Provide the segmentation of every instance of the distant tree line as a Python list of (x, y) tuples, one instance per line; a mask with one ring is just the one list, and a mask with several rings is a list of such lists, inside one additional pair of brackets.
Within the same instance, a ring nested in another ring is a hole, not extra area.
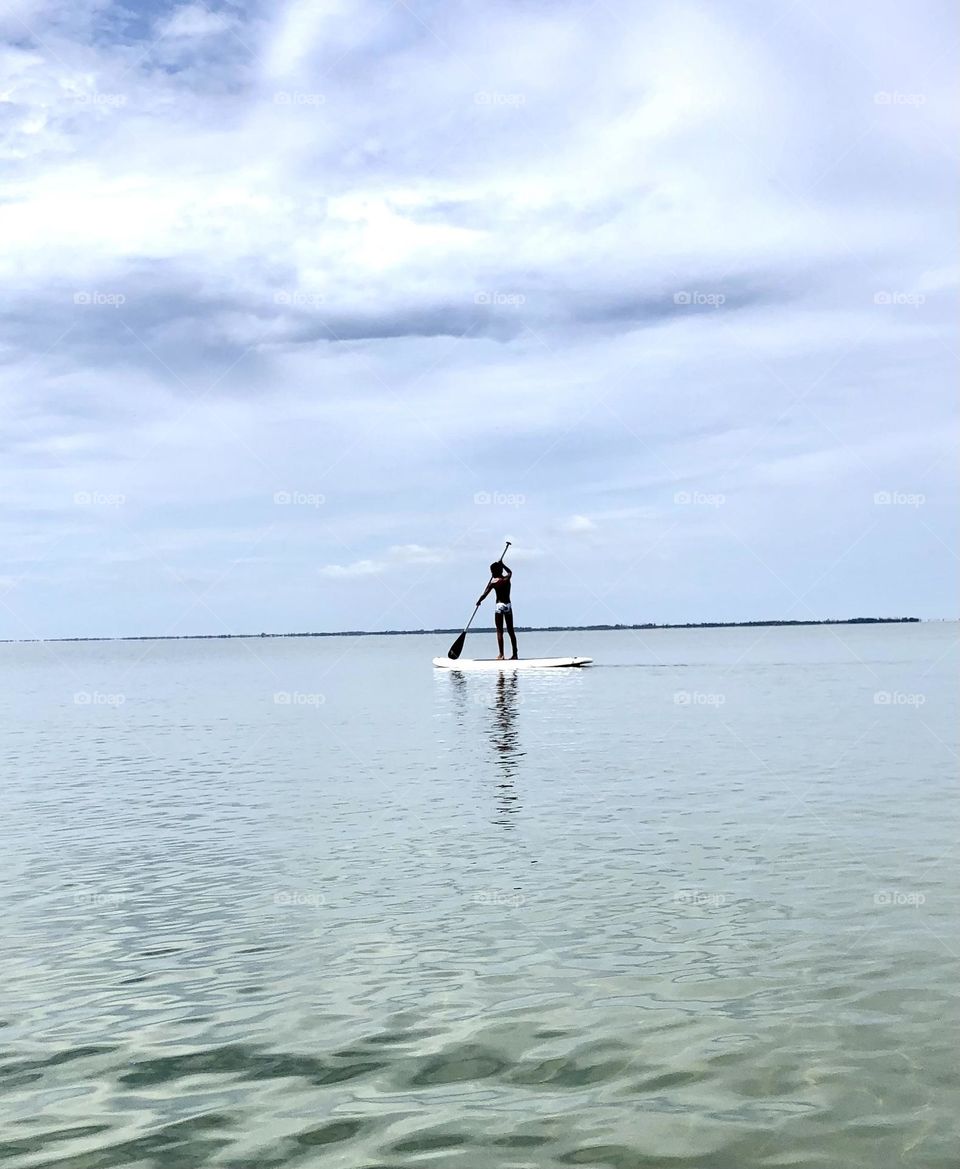
[[(907, 623), (917, 623), (921, 619), (916, 617), (857, 617), (841, 619), (806, 620), (763, 620), (732, 622), (705, 622), (674, 624), (603, 624), (572, 626), (517, 626), (517, 632), (555, 632), (618, 631), (668, 629), (698, 629), (754, 627), (803, 626)], [(0, 643), (41, 641), (66, 642), (132, 641), (151, 640), (221, 640), (256, 637), (267, 638), (391, 636), (442, 635), (460, 633), (459, 628), (439, 628), (435, 629), (369, 631), (365, 630), (248, 634), (143, 635), (111, 638), (107, 637), (82, 637), (39, 639), (0, 639)], [(494, 632), (493, 627), (475, 627), (475, 632)]]

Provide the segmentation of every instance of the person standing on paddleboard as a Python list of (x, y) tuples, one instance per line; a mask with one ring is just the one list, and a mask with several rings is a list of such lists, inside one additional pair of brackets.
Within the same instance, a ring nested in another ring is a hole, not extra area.
[(478, 607), (491, 591), (495, 591), (496, 598), (495, 613), (496, 632), (499, 652), (497, 660), (504, 660), (503, 630), (505, 622), (512, 648), (511, 660), (518, 660), (518, 649), (514, 626), (511, 599), (511, 583), (512, 571), (500, 560), (490, 565), (491, 579), (477, 603)]

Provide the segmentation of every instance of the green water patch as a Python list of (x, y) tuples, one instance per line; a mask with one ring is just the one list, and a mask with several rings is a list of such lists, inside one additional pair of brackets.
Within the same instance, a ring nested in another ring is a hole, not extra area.
[(617, 1044), (610, 1043), (586, 1046), (570, 1055), (537, 1061), (523, 1060), (515, 1064), (507, 1078), (510, 1083), (525, 1086), (549, 1086), (559, 1088), (577, 1088), (612, 1081), (621, 1077), (631, 1065), (633, 1058), (628, 1049)]
[(705, 1077), (703, 1073), (677, 1071), (675, 1072), (665, 1072), (641, 1081), (630, 1090), (640, 1093), (659, 1092), (669, 1089), (678, 1088), (702, 1081)]
[(405, 1086), (417, 1088), (485, 1079), (502, 1074), (511, 1065), (494, 1051), (474, 1044), (463, 1044), (451, 1049), (443, 1054), (412, 1060), (413, 1070), (405, 1076)]
[(423, 1153), (436, 1152), (448, 1149), (462, 1148), (474, 1143), (474, 1138), (461, 1132), (439, 1130), (435, 1129), (421, 1132), (396, 1142), (389, 1147), (389, 1152), (402, 1153)]
[(73, 1126), (68, 1128), (53, 1130), (17, 1140), (0, 1142), (0, 1160), (43, 1152), (49, 1146), (60, 1142), (85, 1138), (109, 1131), (109, 1124), (95, 1124)]
[(650, 1156), (623, 1145), (594, 1145), (584, 1147), (559, 1155), (557, 1161), (565, 1165), (580, 1165), (589, 1166), (593, 1169), (604, 1167), (611, 1169), (715, 1169), (720, 1169), (719, 1163), (707, 1161), (699, 1156), (684, 1157), (662, 1156)]
[(7, 1064), (0, 1065), (0, 1079), (8, 1073), (18, 1074), (25, 1071), (40, 1070), (61, 1065), (73, 1061), (103, 1054), (108, 1054), (116, 1050), (116, 1046), (106, 1045), (87, 1045), (74, 1048), (65, 1049), (45, 1058), (22, 1060)]
[(232, 1128), (235, 1122), (232, 1118), (222, 1114), (209, 1113), (202, 1116), (166, 1125), (142, 1137), (105, 1146), (93, 1152), (44, 1162), (44, 1169), (114, 1169), (134, 1163), (150, 1164), (151, 1169), (182, 1169), (186, 1166), (195, 1167), (209, 1162), (230, 1144), (230, 1136), (208, 1136), (208, 1131)]
[(173, 1082), (184, 1077), (199, 1075), (234, 1076), (244, 1080), (262, 1080), (288, 1078), (300, 1078), (317, 1085), (343, 1083), (374, 1072), (385, 1066), (382, 1061), (370, 1060), (360, 1061), (344, 1058), (343, 1053), (334, 1052), (326, 1058), (290, 1053), (268, 1053), (247, 1045), (234, 1044), (181, 1055), (141, 1061), (118, 1078), (127, 1086), (142, 1088)]
[(361, 1132), (364, 1126), (360, 1120), (338, 1120), (313, 1128), (304, 1130), (296, 1134), (292, 1139), (293, 1144), (302, 1148), (311, 1148), (340, 1143), (354, 1138)]

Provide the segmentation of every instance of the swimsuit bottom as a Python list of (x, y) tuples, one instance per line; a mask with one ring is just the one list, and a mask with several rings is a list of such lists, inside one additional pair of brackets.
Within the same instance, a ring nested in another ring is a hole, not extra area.
[(498, 602), (495, 607), (495, 614), (506, 614), (512, 612), (512, 606), (510, 602)]

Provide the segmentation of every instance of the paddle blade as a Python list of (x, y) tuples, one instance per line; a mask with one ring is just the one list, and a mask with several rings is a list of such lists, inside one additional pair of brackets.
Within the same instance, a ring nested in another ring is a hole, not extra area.
[(457, 660), (462, 652), (465, 644), (466, 634), (466, 629), (457, 638), (448, 651), (447, 657), (451, 660)]

